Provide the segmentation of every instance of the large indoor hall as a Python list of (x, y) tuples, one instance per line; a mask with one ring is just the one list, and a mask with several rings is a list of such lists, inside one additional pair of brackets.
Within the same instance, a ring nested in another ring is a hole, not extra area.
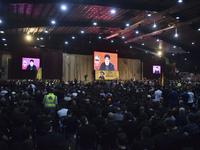
[(0, 0), (0, 150), (200, 150), (200, 13), (200, 0)]

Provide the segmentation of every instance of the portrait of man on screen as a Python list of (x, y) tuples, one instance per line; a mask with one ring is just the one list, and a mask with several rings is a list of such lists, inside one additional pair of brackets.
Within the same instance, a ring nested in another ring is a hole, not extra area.
[(99, 69), (100, 70), (106, 70), (115, 71), (114, 65), (111, 63), (110, 62), (110, 55), (107, 54), (104, 56), (105, 62), (102, 63)]

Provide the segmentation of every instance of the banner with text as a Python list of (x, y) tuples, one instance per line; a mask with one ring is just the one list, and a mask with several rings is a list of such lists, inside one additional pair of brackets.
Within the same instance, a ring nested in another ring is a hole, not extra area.
[(96, 70), (95, 73), (95, 79), (98, 80), (112, 80), (119, 79), (119, 71), (110, 71), (100, 70)]

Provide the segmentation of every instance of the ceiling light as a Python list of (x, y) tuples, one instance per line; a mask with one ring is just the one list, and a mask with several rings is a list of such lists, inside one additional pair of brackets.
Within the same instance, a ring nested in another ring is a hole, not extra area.
[(91, 43), (91, 41), (88, 42)]
[(2, 21), (0, 18), (0, 23), (1, 25)]
[(67, 8), (67, 6), (65, 5), (61, 5), (61, 10), (65, 11)]
[(97, 26), (97, 22), (94, 22), (93, 25), (96, 26)]
[(198, 28), (198, 31), (200, 31), (200, 28)]
[(25, 37), (27, 41), (31, 41), (32, 40), (32, 36), (30, 35), (26, 35), (26, 37)]
[(154, 20), (153, 28), (156, 28), (157, 26)]
[(4, 44), (4, 46), (7, 46), (7, 44)]
[(3, 35), (4, 31), (0, 31), (0, 33), (2, 33)]
[(148, 53), (146, 50), (145, 53)]
[(4, 38), (2, 38), (2, 41), (6, 41), (6, 39)]
[(181, 17), (177, 16), (176, 19), (179, 20), (180, 18)]
[(43, 40), (43, 37), (39, 38), (42, 40)]
[(116, 10), (115, 9), (111, 9), (111, 14), (115, 14), (116, 12)]
[(173, 57), (175, 54), (172, 54)]
[(73, 37), (72, 35), (72, 39), (75, 39), (74, 35)]
[(48, 33), (48, 30), (43, 31), (46, 33)]
[(68, 41), (65, 41), (66, 46), (68, 43)]
[(147, 15), (149, 17), (151, 17), (152, 15), (149, 11)]
[(40, 40), (38, 37), (37, 40)]
[(176, 46), (173, 46), (173, 48), (176, 48)]
[(191, 53), (189, 51), (186, 53)]
[(125, 36), (122, 36), (122, 39), (125, 39)]
[(115, 41), (111, 40), (111, 44), (112, 43)]
[(97, 38), (102, 39), (102, 37), (100, 36)]
[(139, 31), (137, 29), (135, 33), (138, 34), (139, 34)]
[(157, 43), (158, 42), (161, 40), (157, 39)]
[(144, 45), (144, 43), (141, 44)]
[(53, 24), (56, 24), (56, 22), (57, 21), (53, 20), (52, 19), (51, 24), (55, 25)]
[(180, 36), (176, 33), (174, 35), (174, 37), (178, 38), (176, 37)]
[(192, 42), (192, 45), (196, 44), (194, 43), (196, 42)]
[(131, 25), (128, 23), (126, 23), (126, 27), (129, 27)]
[(162, 52), (160, 51), (158, 51), (157, 55), (160, 56), (162, 56)]
[(178, 0), (178, 3), (182, 3), (184, 1), (182, 0)]
[(129, 47), (132, 48), (132, 46)]
[(184, 58), (185, 62), (187, 59), (188, 58)]
[(81, 33), (84, 34), (84, 30), (81, 30)]

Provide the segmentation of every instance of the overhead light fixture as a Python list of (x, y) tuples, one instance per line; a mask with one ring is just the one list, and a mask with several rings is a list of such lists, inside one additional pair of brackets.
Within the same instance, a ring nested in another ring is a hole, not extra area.
[(102, 39), (102, 37), (100, 36), (97, 38)]
[(97, 22), (94, 22), (93, 25), (96, 26), (97, 26)]
[(32, 40), (32, 36), (30, 35), (26, 35), (26, 37), (25, 37), (27, 41), (31, 41)]
[(174, 37), (177, 38), (179, 36), (177, 32), (177, 28), (176, 27)]
[(0, 24), (3, 22), (0, 18)]
[(129, 47), (132, 48), (132, 46)]
[(191, 53), (189, 51), (186, 53)]
[(84, 30), (81, 30), (81, 33), (84, 34)]
[(73, 37), (72, 35), (72, 39), (75, 39), (74, 35)]
[(56, 21), (55, 20), (51, 20), (51, 24), (55, 25), (56, 23)]
[(2, 38), (2, 41), (6, 41), (6, 39), (4, 38)]
[(138, 34), (139, 34), (139, 31), (137, 29), (135, 33)]
[(176, 46), (173, 46), (173, 48), (176, 48)]
[(1, 34), (5, 33), (3, 32), (5, 31), (0, 31)]
[(198, 28), (198, 31), (200, 31), (200, 28)]
[(128, 23), (126, 23), (126, 27), (129, 27), (131, 25)]
[(172, 56), (175, 56), (175, 54), (172, 54)]
[(180, 18), (181, 17), (177, 16), (176, 19), (179, 20)]
[(48, 33), (48, 30), (43, 31), (46, 33)]
[(157, 55), (160, 56), (162, 56), (162, 52), (160, 51), (158, 51)]
[(89, 43), (92, 43), (90, 40)]
[(194, 43), (196, 42), (192, 42), (192, 45), (196, 44)]
[(67, 8), (67, 6), (63, 4), (61, 6), (61, 10), (65, 11)]
[(125, 36), (122, 36), (122, 39), (125, 39)]
[(43, 37), (41, 37), (40, 40), (43, 40)]
[(142, 45), (145, 45), (143, 42)]
[(153, 28), (156, 28), (157, 26), (154, 20)]
[(66, 46), (68, 43), (68, 41), (65, 41)]
[(184, 58), (185, 62), (187, 59), (188, 58)]
[(38, 37), (36, 40), (40, 40)]
[(182, 0), (178, 0), (178, 3), (182, 3), (184, 1)]
[(148, 53), (146, 50), (145, 53)]
[(111, 44), (112, 43), (115, 41), (111, 40)]
[(149, 17), (151, 17), (152, 15), (149, 11), (147, 15)]
[(4, 46), (7, 46), (7, 44), (4, 44)]
[(116, 12), (116, 10), (115, 9), (111, 9), (111, 14), (115, 14)]
[(158, 42), (161, 40), (157, 39), (157, 43)]

